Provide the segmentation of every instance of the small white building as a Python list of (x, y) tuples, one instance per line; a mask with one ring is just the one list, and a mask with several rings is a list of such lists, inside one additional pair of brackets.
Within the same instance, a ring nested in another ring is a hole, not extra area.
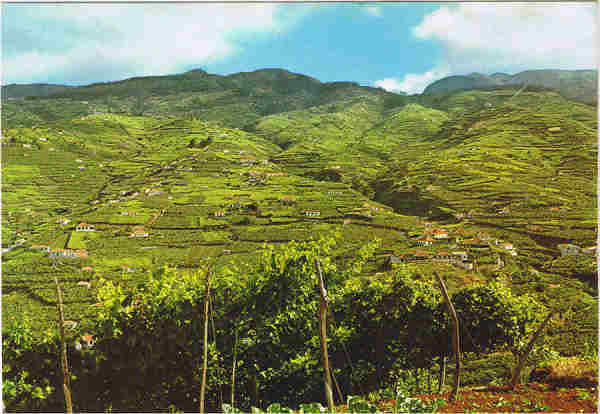
[(86, 222), (82, 222), (78, 224), (76, 228), (76, 231), (81, 232), (95, 232), (95, 226), (87, 223)]
[(582, 254), (582, 249), (578, 246), (571, 244), (558, 244), (560, 245), (556, 245), (561, 253), (561, 256), (576, 256)]
[(437, 228), (431, 231), (432, 237), (435, 239), (447, 239), (449, 235), (448, 231), (444, 230), (446, 229), (441, 229)]
[(501, 247), (508, 251), (512, 251), (514, 250), (514, 246), (513, 244), (508, 242), (503, 242), (505, 243), (501, 243)]
[(130, 237), (143, 238), (147, 238), (149, 235), (149, 233), (145, 230), (142, 228), (136, 228), (130, 235)]
[(431, 246), (433, 242), (435, 240), (428, 236), (424, 236), (417, 239), (416, 240), (416, 244), (420, 246)]

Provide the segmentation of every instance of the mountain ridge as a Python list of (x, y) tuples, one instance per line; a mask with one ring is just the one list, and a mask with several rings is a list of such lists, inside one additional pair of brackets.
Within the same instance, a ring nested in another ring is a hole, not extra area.
[(525, 85), (555, 89), (568, 99), (589, 104), (597, 104), (597, 85), (598, 81), (597, 70), (566, 70), (544, 69), (542, 70), (528, 70), (512, 75), (497, 72), (488, 76), (477, 73), (472, 73), (468, 75), (454, 75), (443, 78), (428, 85), (422, 93), (426, 95), (472, 89), (489, 88), (510, 85)]
[[(83, 99), (93, 97), (102, 92), (113, 95), (136, 95), (133, 90), (126, 85), (142, 86), (138, 83), (146, 83), (147, 92), (162, 94), (170, 88), (181, 91), (203, 91), (234, 89), (248, 89), (250, 84), (264, 87), (271, 82), (278, 91), (287, 92), (285, 88), (303, 88), (314, 93), (319, 87), (352, 86), (376, 90), (381, 89), (349, 81), (322, 82), (313, 77), (281, 68), (263, 68), (252, 71), (234, 73), (227, 75), (212, 74), (202, 69), (196, 68), (182, 73), (163, 75), (136, 76), (119, 80), (106, 82), (95, 82), (85, 85), (76, 86), (57, 84), (34, 83), (30, 84), (11, 84), (2, 86), (2, 96), (8, 98), (41, 97), (67, 97)], [(430, 83), (421, 94), (426, 95), (462, 90), (494, 87), (506, 85), (526, 85), (556, 89), (568, 99), (590, 104), (597, 104), (597, 70), (593, 69), (564, 70), (552, 69), (522, 71), (513, 75), (499, 72), (488, 75), (475, 72), (465, 75), (454, 74)], [(186, 81), (181, 85), (175, 85), (172, 81)]]

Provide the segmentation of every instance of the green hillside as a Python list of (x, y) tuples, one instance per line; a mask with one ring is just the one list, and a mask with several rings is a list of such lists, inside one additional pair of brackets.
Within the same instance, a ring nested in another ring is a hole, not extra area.
[(489, 76), (475, 73), (464, 76), (450, 76), (434, 82), (424, 90), (424, 95), (480, 88), (492, 88), (504, 85), (526, 85), (530, 87), (539, 87), (555, 89), (565, 97), (582, 103), (597, 104), (597, 88), (598, 76), (596, 70), (577, 70), (573, 71), (563, 70), (530, 70), (511, 75), (496, 73)]
[[(78, 325), (68, 333), (74, 337), (94, 329), (107, 312), (100, 301), (110, 287), (124, 297), (168, 282), (160, 276), (167, 273), (183, 284), (192, 271), (203, 272), (208, 260), (219, 277), (215, 290), (234, 316), (220, 314), (214, 331), (231, 331), (238, 314), (252, 320), (252, 310), (276, 296), (287, 304), (287, 264), (265, 265), (265, 253), (289, 254), (301, 242), (330, 237), (335, 242), (325, 262), (339, 291), (332, 297), (340, 318), (368, 317), (360, 323), (380, 335), (375, 348), (343, 323), (332, 330), (335, 364), (342, 365), (346, 343), (352, 355), (364, 357), (356, 371), (368, 373), (346, 381), (376, 389), (379, 372), (364, 355), (398, 347), (381, 339), (403, 319), (385, 303), (426, 306), (437, 297), (433, 272), (443, 273), (452, 295), (477, 287), (494, 286), (548, 308), (568, 309), (549, 331), (547, 345), (559, 355), (580, 357), (597, 339), (597, 284), (595, 249), (597, 237), (597, 107), (567, 99), (557, 91), (518, 85), (402, 96), (348, 82), (326, 83), (276, 68), (226, 76), (211, 75), (199, 70), (173, 76), (137, 78), (70, 89), (52, 96), (3, 101), (2, 172), (2, 326), (14, 326), (15, 315), (30, 314), (36, 335), (56, 326), (54, 275), (64, 288), (66, 318)], [(308, 355), (290, 354), (284, 365), (272, 360), (263, 371), (284, 382), (296, 378), (276, 377), (288, 369), (302, 379)], [(296, 319), (301, 311), (290, 305), (285, 312), (269, 316), (272, 326), (310, 330)], [(392, 325), (379, 328), (370, 322), (374, 312), (368, 301), (377, 302), (378, 316)], [(474, 385), (493, 374), (469, 368), (467, 378)], [(267, 360), (270, 352), (245, 338), (244, 352), (254, 349)], [(409, 344), (400, 371), (415, 366)], [(478, 351), (477, 358), (496, 358), (496, 353)], [(564, 244), (574, 244), (574, 255), (564, 255)], [(410, 289), (393, 290), (411, 278)], [(398, 297), (415, 288), (414, 299)], [(316, 313), (316, 302), (301, 310)], [(271, 383), (272, 391), (288, 388)], [(309, 294), (303, 284), (298, 297)], [(510, 75), (495, 74), (497, 80)]]
[[(265, 115), (296, 110), (362, 96), (395, 96), (380, 89), (360, 86), (352, 82), (338, 82), (322, 83), (313, 78), (281, 69), (266, 69), (224, 76), (210, 74), (200, 69), (176, 75), (139, 77), (114, 82), (100, 83), (77, 87), (57, 89), (53, 92), (29, 94), (30, 87), (26, 85), (12, 85), (3, 87), (8, 96), (30, 96), (23, 101), (15, 102), (11, 100), (3, 102), (2, 122), (10, 124), (31, 126), (40, 121), (52, 121), (96, 114), (108, 113), (157, 117), (172, 116), (217, 121), (226, 126), (240, 128), (255, 122)], [(18, 95), (21, 89), (24, 95)]]

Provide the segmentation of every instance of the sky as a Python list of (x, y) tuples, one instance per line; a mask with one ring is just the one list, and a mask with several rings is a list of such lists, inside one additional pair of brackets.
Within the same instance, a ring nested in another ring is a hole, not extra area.
[(2, 4), (2, 84), (19, 83), (48, 83), (76, 85), (119, 80), (135, 76), (174, 74), (198, 68), (221, 75), (267, 68), (281, 68), (313, 77), (323, 81), (352, 81), (396, 92), (419, 93), (430, 83), (446, 76), (476, 72), (488, 74), (497, 72), (512, 73), (535, 69), (597, 69), (597, 7), (595, 3), (368, 3), (312, 3), (290, 4), (274, 3), (114, 4)]

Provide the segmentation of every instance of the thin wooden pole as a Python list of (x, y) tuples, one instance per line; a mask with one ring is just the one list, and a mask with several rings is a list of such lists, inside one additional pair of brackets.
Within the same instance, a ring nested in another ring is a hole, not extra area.
[(208, 267), (206, 271), (205, 280), (205, 291), (204, 314), (204, 328), (203, 351), (203, 363), (202, 378), (200, 396), (200, 405), (199, 410), (200, 414), (204, 414), (205, 402), (206, 379), (207, 373), (208, 349), (208, 307), (209, 303), (208, 301), (210, 290), (210, 267)]
[(438, 385), (438, 393), (441, 394), (443, 390), (445, 384), (446, 368), (446, 356), (444, 355), (440, 355), (440, 367)]
[(232, 408), (235, 407), (235, 377), (236, 371), (237, 355), (237, 351), (238, 331), (236, 327), (235, 335), (235, 339), (233, 353), (232, 375), (231, 380), (231, 404)]
[[(214, 320), (214, 304), (210, 295), (209, 296), (209, 311), (213, 336), (213, 340), (215, 345), (215, 349), (217, 349), (216, 341), (217, 337), (216, 332)], [(219, 406), (222, 407), (224, 401), (223, 394), (223, 388), (221, 383), (219, 386)], [(221, 376), (221, 366), (217, 362), (217, 372), (220, 378)], [(224, 371), (224, 366), (223, 369)]]
[(328, 300), (320, 265), (318, 260), (315, 260), (319, 276), (320, 298), (319, 320), (320, 322), (320, 333), (321, 345), (322, 359), (324, 371), (324, 381), (325, 393), (329, 411), (329, 413), (334, 413), (334, 406), (332, 386), (327, 347), (326, 324), (326, 316), (328, 308)]
[(338, 395), (340, 403), (340, 404), (344, 404), (343, 394), (342, 393), (337, 380), (332, 370), (332, 375), (333, 381), (335, 385)]
[(459, 324), (456, 312), (448, 293), (442, 278), (437, 272), (434, 272), (445, 300), (447, 307), (452, 318), (454, 327), (453, 332), (453, 348), (456, 362), (455, 381), (450, 399), (454, 401), (458, 395), (460, 384), (460, 371), (461, 367), (460, 350), (460, 341)]
[(511, 388), (514, 389), (516, 385), (520, 383), (520, 376), (521, 372), (530, 353), (533, 347), (534, 343), (542, 333), (547, 324), (555, 313), (555, 311), (551, 311), (544, 320), (539, 327), (530, 341), (527, 345), (524, 351), (520, 356), (519, 360), (513, 374), (511, 381)]
[(58, 280), (58, 279), (55, 275), (55, 280), (57, 296), (57, 301), (58, 319), (60, 336), (61, 346), (61, 366), (63, 377), (63, 390), (65, 399), (66, 413), (71, 413), (73, 412), (70, 388), (70, 376), (67, 355), (64, 327), (64, 322), (63, 305), (62, 294)]

